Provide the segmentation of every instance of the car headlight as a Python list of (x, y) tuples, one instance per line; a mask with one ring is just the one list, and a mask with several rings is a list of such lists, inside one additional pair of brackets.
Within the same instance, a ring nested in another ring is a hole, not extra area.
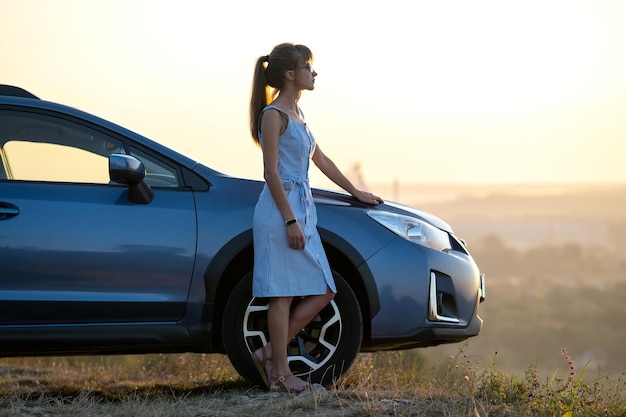
[(447, 233), (417, 218), (385, 211), (373, 210), (366, 212), (371, 218), (401, 237), (412, 242), (438, 250), (442, 251), (451, 249), (450, 239)]

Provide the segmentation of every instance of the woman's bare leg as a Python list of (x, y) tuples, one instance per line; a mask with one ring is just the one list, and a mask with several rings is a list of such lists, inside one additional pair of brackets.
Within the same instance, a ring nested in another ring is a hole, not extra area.
[(288, 363), (287, 346), (289, 341), (290, 315), (290, 307), (294, 297), (276, 297), (270, 299), (268, 311), (268, 326), (271, 349), (266, 352), (273, 357), (272, 368), (272, 375), (269, 376), (270, 382), (270, 387), (277, 387), (297, 391), (302, 391), (308, 387), (308, 383), (299, 378), (293, 376)]
[[(294, 297), (276, 297), (270, 299), (268, 311), (268, 328), (270, 343), (254, 352), (260, 359), (262, 354), (260, 350), (265, 349), (266, 356), (273, 360), (268, 362), (269, 366), (265, 366), (268, 373), (268, 378), (275, 383), (277, 377), (289, 375), (291, 371), (289, 366), (286, 348), (290, 340), (294, 337), (336, 296), (329, 290), (326, 294), (307, 297), (299, 303), (291, 313), (290, 309)], [(304, 389), (309, 384), (298, 378), (293, 377), (284, 382), (287, 388), (297, 391)]]
[(289, 341), (300, 332), (302, 328), (306, 327), (317, 314), (334, 298), (335, 294), (329, 291), (326, 294), (307, 297), (298, 304), (293, 311), (289, 322), (288, 339)]
[[(332, 299), (334, 299), (335, 294), (328, 290), (327, 294), (321, 295), (310, 296), (301, 301), (290, 315), (287, 337), (285, 345), (286, 346), (292, 338), (296, 336)], [(272, 358), (272, 344), (268, 343), (264, 348), (268, 357)], [(270, 340), (273, 340), (272, 331), (268, 329), (270, 334)], [(289, 302), (289, 309), (293, 300), (292, 298)], [(270, 314), (269, 309), (268, 310), (268, 323)]]

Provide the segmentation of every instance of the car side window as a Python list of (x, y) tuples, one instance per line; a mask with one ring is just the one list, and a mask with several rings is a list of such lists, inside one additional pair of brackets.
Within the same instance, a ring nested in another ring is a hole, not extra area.
[(0, 115), (0, 155), (2, 166), (0, 180), (13, 180), (109, 184), (108, 156), (113, 153), (125, 153), (123, 143), (100, 132), (77, 123), (41, 114), (9, 111), (2, 111)]

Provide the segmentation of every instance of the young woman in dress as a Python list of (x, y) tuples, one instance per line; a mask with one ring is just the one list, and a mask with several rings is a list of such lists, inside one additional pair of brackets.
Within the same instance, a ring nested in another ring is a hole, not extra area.
[[(302, 90), (313, 90), (317, 74), (312, 67), (313, 55), (307, 46), (284, 43), (275, 47), (270, 54), (258, 58), (255, 69), (251, 97), (250, 115), (251, 133), (256, 143), (262, 148), (265, 184), (255, 209), (253, 221), (254, 248), (253, 297), (269, 297), (268, 321), (269, 343), (252, 354), (252, 358), (268, 388), (299, 392), (309, 387), (308, 383), (294, 375), (289, 368), (287, 350), (288, 342), (317, 315), (334, 297), (336, 290), (331, 271), (316, 227), (317, 216), (308, 180), (308, 169), (310, 159), (331, 180), (361, 202), (375, 205), (383, 201), (380, 197), (356, 188), (316, 144), (298, 104)], [(294, 297), (305, 297), (292, 311), (291, 307)], [(270, 97), (269, 88), (274, 88), (274, 94)]]

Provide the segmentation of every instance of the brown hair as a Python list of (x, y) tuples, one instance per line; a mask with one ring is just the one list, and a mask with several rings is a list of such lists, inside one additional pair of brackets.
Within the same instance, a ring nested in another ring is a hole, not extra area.
[[(259, 57), (256, 62), (251, 92), (250, 111), (250, 127), (252, 136), (257, 145), (259, 142), (259, 119), (262, 111), (282, 88), (284, 84), (284, 76), (287, 71), (297, 68), (300, 65), (313, 60), (313, 55), (309, 48), (303, 45), (298, 45), (290, 43), (283, 43), (274, 47), (272, 51), (269, 55)], [(273, 95), (269, 94), (270, 87), (274, 89)]]

